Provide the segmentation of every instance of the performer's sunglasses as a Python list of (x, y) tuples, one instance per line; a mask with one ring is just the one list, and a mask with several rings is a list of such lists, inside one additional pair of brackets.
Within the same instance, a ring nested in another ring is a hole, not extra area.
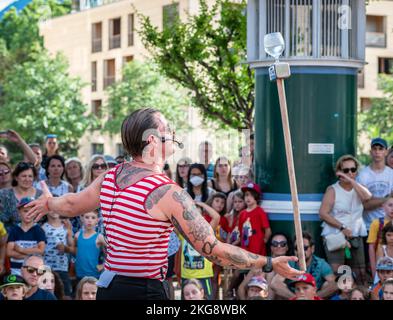
[(357, 170), (357, 168), (353, 167), (349, 168), (345, 168), (341, 170), (346, 174), (350, 172), (355, 173)]

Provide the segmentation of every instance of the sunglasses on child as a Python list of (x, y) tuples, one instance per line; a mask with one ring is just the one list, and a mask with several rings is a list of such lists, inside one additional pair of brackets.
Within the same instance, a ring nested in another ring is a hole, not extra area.
[(355, 173), (357, 170), (357, 168), (353, 167), (349, 168), (346, 168), (342, 169), (343, 173), (347, 174), (348, 173), (350, 172)]
[(108, 168), (107, 164), (94, 164), (93, 166), (92, 164), (92, 169), (96, 170), (99, 169), (106, 169)]
[(287, 245), (287, 241), (277, 241), (273, 240), (271, 243), (271, 246), (274, 247), (286, 247)]
[(37, 268), (30, 266), (23, 266), (23, 267), (27, 272), (31, 274), (35, 273), (39, 276), (43, 275), (47, 270), (44, 268)]

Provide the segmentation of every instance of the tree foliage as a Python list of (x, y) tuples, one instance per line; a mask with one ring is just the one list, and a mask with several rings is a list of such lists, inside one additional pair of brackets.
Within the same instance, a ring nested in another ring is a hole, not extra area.
[(369, 137), (372, 138), (379, 136), (384, 138), (393, 144), (393, 75), (381, 74), (378, 81), (385, 95), (383, 98), (373, 98), (371, 107), (367, 110), (364, 111), (359, 114), (359, 125), (361, 132), (366, 132)]
[(60, 1), (56, 0), (34, 0), (22, 10), (19, 13), (14, 7), (5, 13), (3, 17), (0, 21), (0, 61), (4, 61), (4, 67), (1, 63), (0, 74), (0, 84), (5, 77), (5, 73), (13, 67), (13, 65), (22, 63), (26, 61), (32, 60), (35, 55), (43, 50), (43, 39), (39, 33), (39, 24), (51, 18), (69, 13), (71, 9), (71, 0)]
[(11, 128), (17, 131), (30, 142), (34, 141), (41, 142), (46, 134), (51, 133), (58, 134), (62, 147), (62, 152), (67, 155), (74, 154), (78, 148), (78, 141), (92, 123), (93, 119), (85, 115), (87, 107), (81, 100), (80, 91), (83, 86), (80, 80), (69, 77), (68, 72), (68, 64), (60, 54), (51, 59), (44, 51), (33, 57), (32, 61), (28, 61), (14, 67), (6, 76), (3, 89), (4, 103), (0, 108), (0, 116), (3, 128)]
[(154, 65), (147, 62), (143, 62), (131, 61), (124, 67), (122, 80), (114, 84), (107, 89), (108, 97), (108, 102), (104, 109), (107, 115), (102, 118), (108, 120), (103, 128), (111, 133), (118, 133), (122, 123), (125, 117), (138, 108), (149, 106), (153, 106), (158, 109), (165, 115), (169, 122), (173, 122), (176, 129), (185, 129), (187, 125), (186, 108), (189, 104), (189, 100), (184, 91), (178, 88), (167, 79), (164, 78), (156, 69)]
[(149, 17), (140, 15), (142, 27), (139, 31), (142, 41), (165, 76), (173, 80), (191, 92), (191, 98), (193, 105), (201, 110), (204, 118), (219, 122), (223, 127), (227, 126), (238, 129), (245, 128), (252, 128), (253, 122), (254, 100), (254, 79), (253, 74), (246, 62), (246, 18), (245, 14), (246, 2), (237, 3), (227, 0), (217, 0), (212, 7), (207, 6), (206, 0), (200, 0), (199, 5), (199, 12), (195, 15), (189, 16), (186, 22), (176, 19), (161, 31), (151, 23)]

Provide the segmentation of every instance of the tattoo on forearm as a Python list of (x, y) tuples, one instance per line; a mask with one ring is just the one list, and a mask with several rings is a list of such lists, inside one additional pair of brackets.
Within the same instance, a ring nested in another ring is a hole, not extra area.
[(194, 238), (195, 241), (204, 241), (210, 234), (211, 236), (212, 230), (210, 226), (204, 219), (201, 215), (200, 217), (195, 220), (188, 222), (189, 232)]
[(184, 231), (181, 226), (177, 219), (173, 216), (172, 215), (171, 220), (174, 226), (178, 231), (184, 238), (185, 240), (191, 244), (192, 243), (189, 238)]
[(154, 205), (158, 203), (171, 188), (171, 186), (169, 185), (165, 185), (156, 189), (147, 197), (145, 205), (148, 210), (151, 210), (154, 206)]
[(214, 248), (218, 243), (218, 240), (216, 239), (212, 242), (214, 243), (208, 242), (208, 241), (203, 244), (202, 248), (202, 252), (207, 255), (210, 255), (212, 252)]

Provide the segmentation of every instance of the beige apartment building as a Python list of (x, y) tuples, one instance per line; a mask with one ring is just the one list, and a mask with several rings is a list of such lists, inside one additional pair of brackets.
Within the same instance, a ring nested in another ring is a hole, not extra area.
[[(89, 84), (82, 91), (83, 102), (91, 106), (91, 112), (100, 115), (101, 109), (107, 99), (105, 88), (121, 78), (122, 68), (126, 63), (135, 59), (142, 60), (148, 58), (148, 53), (143, 46), (136, 30), (139, 26), (137, 12), (150, 17), (153, 24), (161, 28), (176, 15), (185, 20), (188, 15), (198, 11), (198, 0), (180, 0), (176, 2), (169, 0), (83, 0), (74, 2), (74, 9), (72, 13), (43, 22), (39, 28), (44, 40), (45, 47), (52, 53), (62, 52), (68, 60), (70, 75), (80, 77), (84, 82)], [(79, 157), (85, 162), (92, 154), (101, 153), (117, 156), (122, 153), (121, 140), (120, 135), (111, 136), (102, 134), (100, 131), (86, 132), (80, 142)], [(198, 143), (210, 137), (209, 131), (201, 127), (200, 118), (197, 111), (190, 107), (187, 115), (189, 123), (194, 127), (183, 139), (186, 148), (176, 153), (177, 158), (187, 155), (197, 161), (198, 157), (197, 150)]]
[[(134, 59), (143, 60), (148, 57), (148, 53), (143, 46), (136, 31), (139, 26), (137, 12), (149, 16), (153, 24), (161, 28), (177, 14), (182, 19), (186, 19), (187, 14), (192, 14), (198, 11), (198, 0), (141, 0), (75, 0), (73, 13), (43, 22), (40, 29), (44, 39), (45, 46), (51, 53), (62, 52), (68, 60), (70, 65), (69, 71), (72, 76), (78, 76), (89, 85), (84, 88), (82, 92), (83, 101), (91, 107), (91, 112), (99, 115), (102, 107), (106, 102), (105, 88), (114, 82), (121, 79), (121, 71), (124, 64)], [(371, 1), (367, 7), (366, 60), (367, 64), (359, 73), (358, 92), (359, 106), (362, 110), (370, 107), (371, 97), (381, 97), (383, 93), (378, 89), (377, 78), (379, 73), (390, 73), (393, 66), (393, 0), (378, 1)], [(86, 161), (92, 154), (103, 153), (116, 156), (121, 153), (121, 140), (119, 135), (112, 136), (104, 135), (99, 131), (86, 133), (81, 140), (79, 154), (82, 160)], [(207, 128), (202, 128), (198, 112), (190, 107), (187, 116), (190, 124), (195, 128), (183, 138), (186, 148), (177, 154), (177, 156), (188, 155), (197, 161), (197, 144), (204, 139), (219, 141)], [(215, 150), (215, 155), (231, 153), (232, 149), (223, 153), (218, 146)]]
[(358, 90), (359, 105), (362, 110), (369, 108), (371, 104), (371, 98), (383, 96), (383, 92), (378, 89), (378, 75), (382, 73), (392, 74), (393, 64), (393, 0), (383, 1), (371, 1), (367, 7), (366, 11), (367, 15), (366, 38), (366, 64), (363, 70), (359, 73)]

